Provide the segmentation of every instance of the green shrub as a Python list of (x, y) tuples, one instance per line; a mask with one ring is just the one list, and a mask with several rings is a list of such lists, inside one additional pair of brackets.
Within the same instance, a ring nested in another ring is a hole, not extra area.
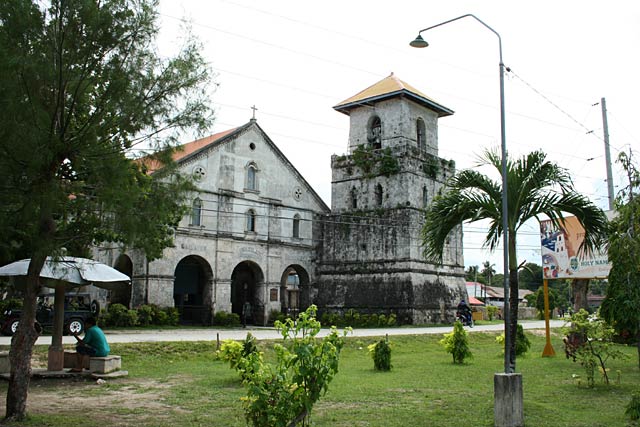
[(179, 324), (180, 318), (179, 310), (175, 307), (167, 307), (162, 312), (166, 314), (166, 319), (164, 324), (172, 326), (176, 326)]
[(373, 359), (374, 363), (374, 369), (380, 371), (390, 371), (392, 367), (391, 362), (391, 347), (388, 336), (375, 343), (368, 346), (369, 352)]
[(138, 324), (138, 315), (136, 310), (130, 310), (122, 304), (110, 304), (105, 317), (105, 322), (107, 326), (123, 327), (134, 326)]
[(449, 334), (445, 334), (444, 337), (440, 342), (445, 348), (447, 352), (452, 354), (454, 364), (463, 364), (465, 359), (472, 356), (469, 346), (467, 333), (459, 320), (454, 323), (453, 331)]
[(11, 298), (0, 301), (0, 315), (3, 315), (5, 311), (10, 309), (12, 310), (16, 309), (20, 309), (22, 308), (23, 300), (18, 298)]
[(219, 311), (214, 314), (213, 323), (214, 325), (225, 326), (236, 326), (240, 325), (240, 316), (235, 313), (228, 313), (224, 311)]
[[(521, 324), (517, 324), (516, 339), (516, 355), (519, 356), (523, 355), (529, 350), (531, 345), (530, 341), (526, 335), (525, 336), (524, 330)], [(503, 332), (502, 334), (496, 337), (496, 342), (500, 344), (504, 344), (505, 336)]]
[(141, 326), (148, 326), (154, 323), (154, 308), (149, 305), (142, 305), (137, 308), (138, 314), (138, 321)]
[(487, 312), (487, 314), (490, 321), (495, 317), (499, 310), (499, 309), (497, 306), (489, 305), (486, 306)]
[(625, 413), (630, 419), (635, 421), (640, 419), (640, 392), (636, 392), (632, 394), (632, 399), (626, 407)]

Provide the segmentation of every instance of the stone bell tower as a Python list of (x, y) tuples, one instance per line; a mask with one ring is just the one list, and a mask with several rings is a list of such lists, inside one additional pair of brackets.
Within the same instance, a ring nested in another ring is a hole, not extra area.
[(399, 322), (419, 324), (447, 322), (453, 319), (456, 303), (466, 294), (462, 248), (462, 227), (457, 228), (450, 236), (441, 265), (426, 261), (422, 255), (421, 230), (424, 223), (424, 210), (436, 195), (445, 190), (445, 183), (455, 172), (455, 162), (438, 157), (438, 119), (454, 113), (392, 74), (386, 78), (338, 104), (334, 109), (350, 117), (350, 125), (348, 155), (332, 156), (332, 214), (322, 224), (322, 242), (317, 249), (318, 282), (316, 302), (321, 311), (345, 311), (350, 309), (367, 314), (396, 314)]

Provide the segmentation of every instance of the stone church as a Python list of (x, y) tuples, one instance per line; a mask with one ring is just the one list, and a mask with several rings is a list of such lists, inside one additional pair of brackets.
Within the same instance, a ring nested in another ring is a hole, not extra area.
[(438, 119), (454, 112), (392, 75), (340, 103), (333, 109), (350, 117), (348, 154), (332, 157), (332, 207), (327, 206), (253, 118), (243, 126), (185, 144), (175, 157), (181, 171), (196, 176), (198, 191), (191, 199), (190, 214), (183, 218), (176, 230), (174, 247), (165, 249), (163, 258), (149, 262), (141, 252), (110, 249), (97, 250), (96, 257), (132, 277), (132, 287), (112, 292), (109, 300), (134, 307), (144, 303), (178, 307), (184, 323), (209, 323), (214, 313), (222, 311), (240, 314), (246, 300), (252, 305), (252, 323), (264, 325), (275, 312), (295, 313), (313, 303), (323, 312), (353, 309), (363, 313), (395, 313), (401, 323), (432, 323), (452, 320), (457, 301), (465, 295), (461, 227), (451, 234), (442, 264), (427, 263), (422, 256), (420, 232), (423, 222), (423, 211), (435, 195), (443, 191), (446, 180), (454, 173), (455, 163), (438, 157)]

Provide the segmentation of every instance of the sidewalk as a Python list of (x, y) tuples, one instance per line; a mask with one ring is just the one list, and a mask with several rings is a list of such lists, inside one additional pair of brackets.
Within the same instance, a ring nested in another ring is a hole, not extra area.
[[(228, 339), (243, 340), (249, 332), (259, 340), (270, 339), (278, 339), (282, 336), (272, 327), (253, 327), (233, 329), (203, 328), (194, 329), (185, 328), (166, 330), (104, 330), (108, 343), (152, 342), (189, 341), (213, 341), (217, 339), (224, 340)], [(354, 329), (349, 336), (358, 337), (405, 335), (443, 334), (451, 331), (453, 326), (440, 326), (438, 327), (407, 327), (385, 328), (372, 328)], [(478, 326), (472, 328), (464, 327), (469, 332), (483, 332), (492, 331), (499, 332), (504, 330), (504, 323)], [(519, 322), (525, 329), (545, 329), (545, 321), (532, 320), (526, 320)], [(51, 345), (51, 335), (43, 335), (36, 340), (36, 345)], [(561, 327), (566, 323), (562, 320), (550, 320), (550, 328)], [(63, 344), (75, 344), (77, 340), (72, 336), (63, 336)], [(0, 339), (0, 345), (10, 346), (12, 337), (3, 336)], [(329, 333), (329, 329), (324, 328), (317, 336), (322, 337)]]

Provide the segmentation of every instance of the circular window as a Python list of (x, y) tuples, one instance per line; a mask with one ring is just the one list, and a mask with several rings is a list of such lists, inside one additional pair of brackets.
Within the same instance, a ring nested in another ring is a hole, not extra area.
[(249, 147), (251, 150), (255, 150), (256, 147), (254, 143), (250, 143), (249, 146)]
[(206, 171), (204, 167), (200, 166), (196, 166), (193, 171), (193, 175), (197, 178), (204, 178), (205, 174), (206, 176)]

